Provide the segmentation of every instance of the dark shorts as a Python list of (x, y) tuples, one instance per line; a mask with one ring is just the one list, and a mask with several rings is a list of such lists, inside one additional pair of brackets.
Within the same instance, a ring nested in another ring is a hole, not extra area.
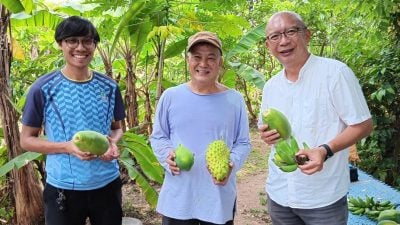
[(286, 207), (280, 205), (273, 201), (268, 197), (268, 201), (267, 205), (268, 211), (272, 221), (273, 225), (338, 225), (347, 225), (348, 216), (347, 195), (332, 204), (324, 207), (312, 209), (302, 209)]
[(122, 221), (122, 194), (121, 190), (122, 184), (121, 179), (118, 178), (100, 189), (85, 191), (69, 190), (61, 189), (51, 186), (50, 184), (46, 184), (43, 195), (45, 206), (45, 215), (46, 225), (85, 225), (87, 217), (88, 219), (89, 217), (91, 225), (121, 225)]
[[(213, 223), (212, 223), (199, 220), (195, 219), (185, 220), (179, 220), (164, 216), (162, 218), (162, 225), (218, 225)], [(234, 225), (233, 220), (227, 222), (223, 225)]]

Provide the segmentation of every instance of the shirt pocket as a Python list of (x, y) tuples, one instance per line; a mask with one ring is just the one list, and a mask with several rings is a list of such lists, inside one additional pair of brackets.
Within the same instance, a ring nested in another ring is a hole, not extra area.
[(303, 127), (314, 130), (315, 131), (320, 128), (325, 127), (329, 124), (329, 116), (328, 103), (328, 99), (320, 97), (314, 97), (309, 99), (303, 104), (302, 121)]

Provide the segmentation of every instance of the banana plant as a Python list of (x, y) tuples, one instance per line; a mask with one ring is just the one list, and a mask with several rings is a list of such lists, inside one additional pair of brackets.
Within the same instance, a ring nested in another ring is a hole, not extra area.
[[(4, 6), (12, 13), (18, 13), (24, 11), (25, 9), (20, 0), (0, 0), (0, 4)], [(32, 1), (27, 1), (27, 4), (30, 5)]]
[(43, 160), (43, 156), (41, 153), (31, 152), (26, 152), (20, 155), (19, 155), (6, 163), (0, 167), (0, 177), (2, 177), (14, 169), (19, 169), (25, 166), (30, 162), (34, 160)]
[(225, 59), (228, 65), (235, 71), (238, 76), (242, 77), (245, 81), (250, 83), (261, 89), (263, 88), (265, 81), (264, 75), (262, 73), (250, 66), (241, 62), (234, 58), (236, 56), (240, 56), (240, 54), (245, 53), (251, 50), (254, 46), (265, 38), (265, 34), (264, 31), (266, 24), (262, 23), (246, 34), (240, 40), (235, 46), (230, 49), (226, 55)]
[[(147, 202), (153, 207), (155, 207), (157, 203), (158, 198), (158, 194), (149, 181), (155, 182), (162, 185), (163, 179), (164, 171), (154, 154), (151, 148), (148, 144), (147, 138), (143, 136), (135, 134), (129, 131), (124, 133), (123, 138), (119, 145), (122, 150), (120, 159), (120, 163), (128, 170), (129, 177), (137, 183), (141, 189)], [(142, 168), (138, 171), (137, 167)]]

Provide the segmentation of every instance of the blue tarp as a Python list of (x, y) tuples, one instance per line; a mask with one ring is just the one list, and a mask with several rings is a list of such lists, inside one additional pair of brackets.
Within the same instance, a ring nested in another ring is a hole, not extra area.
[[(374, 197), (374, 200), (378, 200), (380, 201), (385, 200), (389, 200), (396, 205), (400, 205), (400, 192), (397, 190), (374, 178), (358, 168), (358, 181), (351, 183), (349, 192), (348, 196), (359, 197), (365, 199), (366, 196)], [(365, 215), (361, 216), (357, 215), (354, 215), (349, 212), (349, 216), (348, 225), (375, 225), (378, 223), (371, 220)]]

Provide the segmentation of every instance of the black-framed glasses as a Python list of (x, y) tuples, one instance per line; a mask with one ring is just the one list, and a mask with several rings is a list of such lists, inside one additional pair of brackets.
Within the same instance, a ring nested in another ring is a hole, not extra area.
[(70, 37), (72, 38), (68, 38), (64, 39), (65, 42), (67, 46), (68, 47), (74, 49), (72, 48), (76, 48), (80, 45), (78, 44), (81, 43), (83, 47), (90, 49), (95, 47), (96, 43), (94, 39), (92, 38), (80, 38)]
[(298, 32), (300, 32), (308, 28), (306, 27), (293, 27), (288, 29), (283, 32), (278, 32), (272, 33), (266, 37), (268, 41), (274, 42), (275, 43), (279, 42), (282, 38), (283, 34), (286, 38), (292, 38), (297, 36)]

